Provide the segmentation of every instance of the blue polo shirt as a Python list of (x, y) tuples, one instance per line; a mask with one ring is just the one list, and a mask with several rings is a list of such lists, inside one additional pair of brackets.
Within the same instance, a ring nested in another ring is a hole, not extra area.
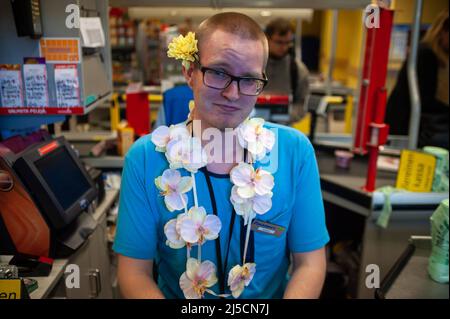
[[(296, 129), (265, 122), (265, 127), (272, 130), (276, 136), (276, 143), (268, 156), (254, 165), (271, 172), (274, 177), (275, 185), (273, 189), (272, 207), (265, 215), (257, 215), (256, 219), (283, 227), (284, 231), (278, 236), (262, 232), (253, 232), (254, 242), (254, 261), (256, 265), (256, 272), (252, 281), (239, 298), (281, 298), (287, 283), (287, 274), (290, 252), (308, 252), (322, 248), (330, 240), (326, 227), (318, 169), (313, 148), (308, 139)], [(158, 285), (166, 298), (185, 298), (179, 286), (179, 279), (186, 267), (186, 248), (173, 249), (166, 245), (166, 237), (164, 233), (164, 225), (183, 211), (173, 212), (168, 211), (153, 181), (169, 167), (164, 153), (156, 152), (155, 146), (151, 141), (151, 135), (147, 135), (136, 141), (125, 157), (125, 163), (122, 178), (116, 236), (113, 248), (118, 254), (137, 259), (154, 260), (158, 268)], [(229, 252), (225, 276), (233, 266), (242, 263), (241, 217), (238, 215), (233, 226), (231, 240), (229, 241), (230, 225), (233, 207), (230, 201), (231, 183), (229, 176), (209, 173), (217, 206), (217, 213), (223, 225), (219, 235), (222, 261)], [(213, 213), (211, 198), (204, 172), (200, 171), (195, 174), (199, 205), (204, 207), (209, 215)], [(215, 241), (208, 241), (202, 245), (202, 261), (209, 260), (218, 266)], [(194, 206), (193, 192), (189, 191), (188, 196), (189, 202), (188, 207)], [(191, 251), (191, 257), (197, 257), (197, 249), (195, 245)], [(213, 292), (220, 293), (219, 283), (212, 287)], [(180, 169), (181, 175), (188, 175), (187, 171)], [(214, 297), (205, 293), (206, 298)], [(227, 285), (225, 293), (229, 293)]]

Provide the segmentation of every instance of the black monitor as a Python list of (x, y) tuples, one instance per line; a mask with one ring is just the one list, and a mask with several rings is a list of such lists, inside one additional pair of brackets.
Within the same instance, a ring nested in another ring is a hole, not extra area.
[(52, 228), (58, 230), (67, 226), (82, 213), (85, 208), (95, 199), (97, 192), (95, 185), (79, 159), (71, 147), (63, 137), (62, 137), (34, 145), (30, 147), (18, 154), (14, 162), (13, 167), (41, 211), (42, 214)]
[(260, 117), (267, 121), (277, 122), (282, 123), (288, 123), (290, 120), (290, 116), (289, 111), (291, 103), (292, 98), (288, 95), (281, 95), (263, 94), (259, 96), (255, 105), (255, 116)]

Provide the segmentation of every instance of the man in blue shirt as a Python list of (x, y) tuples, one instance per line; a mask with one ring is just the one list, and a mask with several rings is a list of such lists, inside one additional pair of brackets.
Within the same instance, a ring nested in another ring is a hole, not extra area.
[[(239, 298), (318, 298), (325, 278), (326, 262), (324, 247), (329, 239), (325, 223), (318, 171), (313, 148), (306, 137), (294, 129), (265, 122), (264, 127), (275, 133), (275, 145), (267, 158), (255, 162), (255, 167), (269, 171), (274, 179), (272, 206), (267, 213), (257, 216), (252, 228), (248, 249), (244, 250), (245, 234), (243, 223), (236, 218), (230, 198), (231, 190), (230, 171), (239, 162), (213, 161), (194, 175), (199, 204), (210, 214), (214, 212), (220, 218), (222, 226), (217, 240), (206, 241), (201, 247), (202, 259), (210, 261), (217, 265), (218, 283), (208, 289), (218, 294), (230, 294), (228, 288), (224, 288), (225, 276), (233, 266), (242, 262), (243, 251), (247, 251), (248, 260), (256, 263), (256, 272), (251, 282), (241, 294)], [(118, 278), (122, 293), (127, 298), (183, 298), (183, 292), (179, 287), (180, 277), (186, 269), (187, 256), (185, 249), (172, 249), (166, 243), (164, 227), (168, 221), (177, 217), (178, 212), (169, 212), (154, 182), (169, 166), (165, 153), (157, 152), (149, 134), (138, 140), (126, 155), (121, 187), (119, 215), (114, 249), (119, 255)], [(199, 61), (182, 70), (194, 93), (195, 107), (190, 116), (201, 123), (201, 134), (212, 128), (221, 133), (211, 143), (216, 144), (224, 155), (240, 153), (239, 143), (226, 143), (226, 128), (237, 128), (248, 116), (254, 107), (259, 90), (250, 95), (247, 86), (255, 81), (263, 81), (268, 55), (267, 39), (257, 24), (247, 16), (236, 13), (220, 13), (204, 21), (196, 32), (199, 50)], [(219, 89), (208, 76), (230, 80), (224, 88)], [(291, 253), (293, 262), (292, 272), (288, 280), (287, 275)], [(194, 199), (191, 191), (188, 195), (188, 208), (193, 205)], [(153, 277), (153, 265), (158, 269), (157, 283)], [(195, 245), (190, 255), (195, 255), (197, 251)]]

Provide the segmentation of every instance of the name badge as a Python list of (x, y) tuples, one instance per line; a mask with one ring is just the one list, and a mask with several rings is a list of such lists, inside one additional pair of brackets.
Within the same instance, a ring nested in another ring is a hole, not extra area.
[(253, 220), (251, 228), (253, 231), (262, 233), (275, 236), (279, 238), (286, 228), (281, 226), (258, 220), (254, 219), (256, 220)]

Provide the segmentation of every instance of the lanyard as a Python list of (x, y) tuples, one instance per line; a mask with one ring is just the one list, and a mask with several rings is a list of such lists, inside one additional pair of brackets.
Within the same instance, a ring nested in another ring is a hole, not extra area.
[[(220, 237), (216, 238), (215, 242), (216, 250), (216, 256), (218, 264), (218, 272), (220, 288), (220, 293), (225, 295), (225, 273), (227, 269), (228, 259), (231, 242), (236, 215), (235, 209), (233, 207), (230, 222), (228, 245), (226, 252), (225, 260), (224, 264), (222, 263), (221, 246), (220, 241)], [(207, 170), (206, 166), (199, 169), (204, 173), (207, 184), (211, 202), (212, 207), (214, 215), (218, 216), (218, 213), (216, 201), (212, 184), (209, 171)], [(245, 257), (246, 262), (254, 262), (254, 250), (255, 252), (254, 234), (252, 230), (250, 233), (248, 246), (246, 258)], [(243, 260), (243, 256), (245, 244), (246, 230), (244, 225), (244, 221), (245, 220), (241, 219), (240, 236), (240, 252), (241, 260)], [(244, 159), (246, 160), (248, 155), (247, 152), (247, 148), (244, 151)], [(192, 121), (188, 121), (186, 126), (192, 123)], [(251, 228), (251, 225), (246, 226)], [(193, 137), (193, 130), (192, 135)]]
[[(231, 242), (236, 215), (235, 209), (233, 207), (230, 223), (228, 243), (224, 264), (222, 262), (220, 238), (219, 236), (215, 241), (216, 249), (216, 255), (218, 263), (218, 274), (219, 278), (220, 290), (221, 294), (225, 294), (225, 273), (227, 269), (228, 259)], [(201, 168), (202, 172), (204, 172), (210, 196), (213, 212), (216, 216), (218, 215), (217, 206), (211, 180), (210, 175), (206, 167)], [(254, 262), (254, 233), (250, 232), (249, 244), (247, 249), (246, 262)], [(240, 254), (242, 259), (245, 243), (246, 230), (244, 225), (244, 221), (245, 220), (241, 219), (240, 236)], [(251, 225), (246, 226), (251, 228)]]
[[(231, 245), (231, 241), (235, 219), (236, 213), (233, 207), (230, 223), (229, 237), (225, 260), (225, 264), (222, 263), (220, 237), (216, 238), (215, 242), (216, 250), (216, 255), (218, 263), (218, 274), (221, 294), (224, 294), (225, 286), (225, 274), (228, 261), (229, 250)], [(211, 180), (210, 175), (205, 166), (201, 170), (204, 172), (209, 192), (212, 207), (214, 215), (218, 215), (217, 207), (214, 193)]]

